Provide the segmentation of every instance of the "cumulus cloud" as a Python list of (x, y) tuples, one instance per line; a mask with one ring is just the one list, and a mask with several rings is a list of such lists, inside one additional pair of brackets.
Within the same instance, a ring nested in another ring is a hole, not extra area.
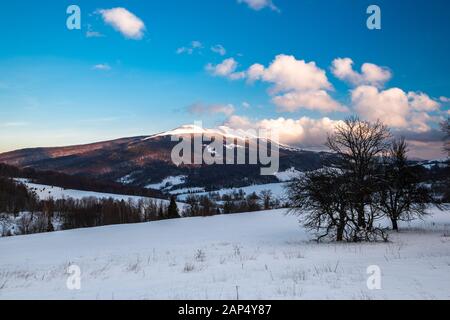
[(235, 130), (246, 130), (250, 129), (257, 130), (261, 129), (266, 130), (275, 130), (278, 134), (280, 143), (298, 147), (323, 148), (326, 141), (327, 134), (333, 132), (335, 127), (340, 122), (326, 118), (314, 119), (307, 117), (303, 117), (299, 119), (291, 119), (282, 117), (275, 119), (265, 119), (257, 121), (241, 116), (233, 115), (223, 124)]
[(370, 85), (381, 88), (387, 82), (392, 78), (392, 74), (387, 68), (378, 66), (374, 64), (368, 63), (363, 64), (360, 72), (355, 71), (353, 68), (354, 63), (352, 59), (348, 58), (336, 58), (332, 63), (331, 69), (333, 74), (339, 79), (347, 82), (351, 84), (356, 86), (365, 85)]
[(98, 11), (101, 15), (105, 23), (112, 26), (116, 30), (123, 34), (127, 38), (137, 40), (143, 39), (146, 28), (144, 22), (138, 17), (126, 9), (121, 7), (116, 8), (108, 9), (102, 9)]
[(438, 109), (440, 105), (425, 94), (412, 92), (407, 93), (398, 88), (393, 88), (385, 90), (381, 90), (373, 86), (359, 86), (351, 92), (351, 99), (355, 109), (362, 118), (372, 121), (380, 120), (389, 126), (396, 128), (408, 128), (414, 131), (424, 132), (430, 129), (428, 123), (434, 119), (425, 111), (432, 111)]
[(328, 91), (334, 90), (332, 86), (328, 80), (326, 72), (318, 67), (315, 62), (307, 62), (303, 60), (298, 60), (293, 56), (281, 54), (277, 56), (271, 64), (267, 68), (260, 64), (254, 64), (247, 70), (246, 75), (249, 82), (253, 82), (258, 80), (273, 84), (269, 91), (273, 97), (273, 101), (281, 111), (293, 112), (303, 108), (325, 112), (340, 111), (346, 111), (347, 109), (329, 95)]
[(112, 68), (107, 64), (96, 64), (98, 65), (94, 65), (93, 68), (95, 70), (106, 71), (110, 71)]
[(248, 5), (248, 7), (252, 9), (257, 11), (261, 10), (265, 8), (269, 8), (274, 11), (280, 12), (279, 8), (276, 6), (274, 4), (272, 0), (238, 0), (238, 3), (244, 3)]
[[(327, 151), (325, 144), (327, 135), (334, 132), (336, 125), (343, 123), (338, 120), (333, 120), (327, 117), (316, 119), (305, 117), (298, 119), (282, 118), (256, 120), (236, 115), (232, 115), (224, 124), (226, 126), (234, 130), (246, 130), (250, 129), (255, 130), (261, 129), (266, 130), (276, 130), (279, 136), (279, 143), (302, 148)], [(442, 139), (443, 135), (439, 130), (433, 129), (423, 132), (419, 132), (406, 129), (404, 130), (397, 130), (393, 129), (393, 134), (398, 137), (402, 136), (407, 139), (409, 146), (409, 156), (413, 158), (430, 159), (435, 159), (443, 157), (442, 144)]]
[(185, 46), (178, 48), (176, 52), (177, 54), (181, 54), (185, 53), (190, 55), (194, 53), (197, 50), (203, 48), (203, 44), (199, 41), (192, 41), (189, 46)]
[(420, 111), (425, 111), (429, 112), (438, 110), (440, 108), (440, 104), (436, 101), (430, 98), (427, 94), (420, 92), (409, 92), (408, 95), (408, 99), (412, 108), (415, 110)]
[(249, 71), (252, 75), (251, 80), (261, 80), (275, 84), (271, 91), (275, 93), (294, 90), (298, 91), (327, 89), (331, 89), (331, 85), (327, 78), (325, 71), (317, 67), (314, 61), (308, 63), (303, 60), (298, 60), (293, 56), (285, 55), (278, 55), (268, 68), (264, 68), (264, 66), (257, 64), (250, 67)]
[(390, 126), (397, 127), (407, 127), (406, 115), (407, 117), (409, 110), (408, 98), (403, 90), (396, 88), (380, 91), (376, 87), (370, 86), (361, 86), (352, 91), (351, 98), (355, 108), (359, 115), (368, 120), (380, 120)]
[(216, 45), (215, 45), (211, 47), (211, 51), (220, 55), (223, 56), (226, 54), (226, 50), (222, 45), (218, 44)]
[(450, 98), (443, 96), (442, 95), (439, 99), (440, 101), (444, 103), (448, 103), (450, 102)]
[(200, 115), (211, 115), (222, 114), (227, 116), (231, 116), (235, 111), (235, 108), (232, 104), (228, 104), (224, 105), (220, 104), (206, 105), (201, 103), (197, 103), (188, 107), (187, 110), (190, 113)]
[(229, 58), (227, 59), (226, 59), (222, 62), (220, 64), (214, 65), (210, 63), (206, 66), (206, 70), (212, 75), (214, 76), (223, 77), (227, 78), (231, 80), (237, 80), (242, 79), (246, 76), (244, 72), (236, 72), (238, 65), (237, 61), (233, 58)]
[(272, 100), (278, 107), (280, 111), (284, 111), (293, 112), (297, 111), (299, 108), (303, 108), (311, 110), (315, 110), (323, 112), (338, 111), (346, 111), (346, 108), (332, 98), (326, 91), (322, 90), (315, 91), (307, 91), (303, 92), (299, 91), (290, 92), (283, 95), (275, 96)]

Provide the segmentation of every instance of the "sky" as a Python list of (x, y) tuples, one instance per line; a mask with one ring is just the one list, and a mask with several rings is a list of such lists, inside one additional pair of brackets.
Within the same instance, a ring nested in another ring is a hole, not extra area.
[[(340, 121), (352, 115), (371, 121), (381, 120), (391, 127), (394, 134), (408, 138), (412, 157), (429, 158), (443, 158), (439, 122), (449, 116), (450, 75), (450, 2), (446, 0), (376, 1), (354, 0), (260, 0), (70, 1), (18, 1), (1, 3), (0, 19), (0, 152), (29, 147), (73, 145), (130, 136), (149, 135), (201, 120), (205, 127), (227, 126), (238, 129), (278, 129), (282, 142), (307, 148), (321, 148), (327, 133)], [(381, 9), (381, 30), (369, 30), (367, 8), (374, 3)], [(77, 5), (81, 11), (80, 29), (69, 30), (66, 22), (71, 15), (66, 12), (70, 5)]]

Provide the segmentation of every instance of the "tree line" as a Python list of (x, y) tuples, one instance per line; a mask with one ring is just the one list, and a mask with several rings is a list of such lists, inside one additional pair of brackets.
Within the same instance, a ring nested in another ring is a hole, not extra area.
[(199, 216), (212, 216), (218, 214), (231, 214), (275, 209), (283, 207), (284, 204), (277, 199), (270, 190), (264, 190), (259, 193), (253, 192), (248, 195), (241, 189), (221, 195), (216, 192), (209, 193), (208, 195), (189, 195), (185, 201), (188, 206), (187, 215), (192, 217)]
[[(94, 198), (72, 199), (74, 198), (40, 200), (34, 192), (29, 190), (25, 185), (11, 178), (0, 177), (0, 214), (0, 223), (5, 223), (10, 214), (17, 225), (16, 234), (28, 234), (82, 228), (86, 228), (120, 224), (138, 223), (185, 217), (213, 216), (219, 214), (227, 214), (265, 210), (281, 207), (280, 201), (275, 198), (270, 190), (264, 190), (260, 194), (252, 193), (248, 195), (242, 190), (235, 191), (221, 196), (217, 193), (211, 193), (207, 195), (189, 195), (186, 200), (186, 207), (181, 211), (174, 196), (171, 197), (170, 202), (151, 198), (143, 198), (137, 201), (130, 199), (128, 201), (122, 200)], [(7, 233), (6, 228), (2, 228), (3, 236), (12, 235)]]
[(70, 175), (53, 171), (41, 171), (30, 168), (20, 168), (10, 165), (0, 163), (0, 176), (12, 178), (24, 178), (32, 180), (34, 183), (53, 186), (57, 186), (66, 189), (82, 190), (96, 192), (117, 194), (148, 197), (162, 199), (168, 199), (158, 190), (148, 189), (124, 185), (120, 183), (112, 181), (95, 179), (88, 177), (77, 175)]
[[(62, 230), (120, 224), (146, 222), (167, 219), (179, 218), (181, 213), (173, 196), (171, 202), (149, 198), (143, 198), (136, 202), (131, 199), (127, 201), (110, 198), (106, 199), (95, 198), (71, 199), (73, 198), (53, 200), (55, 199), (40, 200), (35, 193), (27, 189), (25, 185), (10, 178), (0, 177), (0, 213), (8, 214), (17, 219), (18, 233), (25, 234), (55, 231), (55, 224), (59, 225), (57, 230)], [(0, 220), (5, 220), (7, 216), (3, 215)]]

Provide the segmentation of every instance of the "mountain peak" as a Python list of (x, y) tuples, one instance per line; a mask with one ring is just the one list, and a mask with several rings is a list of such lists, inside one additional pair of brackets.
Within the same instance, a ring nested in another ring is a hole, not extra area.
[[(187, 125), (183, 125), (175, 129), (164, 132), (151, 136), (145, 139), (150, 139), (158, 137), (171, 136), (179, 135), (198, 134), (205, 134), (218, 135), (226, 137), (241, 138), (245, 138), (243, 137), (250, 138), (246, 136), (242, 130), (235, 130), (230, 128), (226, 126), (221, 126), (217, 128), (213, 129), (204, 128), (200, 126), (188, 124)], [(254, 136), (253, 139), (258, 137)]]
[(280, 148), (289, 150), (294, 151), (301, 151), (301, 149), (293, 147), (283, 144), (278, 141), (269, 139), (266, 137), (262, 137), (258, 136), (256, 132), (251, 132), (241, 129), (234, 129), (223, 125), (213, 129), (204, 128), (200, 126), (190, 124), (186, 124), (179, 127), (175, 129), (150, 136), (143, 140), (148, 140), (159, 137), (175, 136), (179, 136), (195, 134), (206, 134), (225, 137), (225, 138), (240, 139), (240, 140), (257, 139), (269, 140), (276, 143)]

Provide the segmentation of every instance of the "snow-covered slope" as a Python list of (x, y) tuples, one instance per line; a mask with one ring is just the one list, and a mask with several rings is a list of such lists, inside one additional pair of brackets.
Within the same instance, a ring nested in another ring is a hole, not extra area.
[(286, 183), (272, 183), (270, 184), (262, 184), (239, 188), (227, 188), (213, 191), (209, 192), (203, 192), (203, 190), (194, 188), (183, 190), (176, 190), (171, 194), (176, 194), (178, 200), (183, 201), (191, 194), (194, 194), (199, 196), (212, 194), (213, 193), (217, 193), (222, 196), (227, 194), (231, 194), (235, 192), (239, 192), (241, 190), (247, 195), (254, 193), (259, 194), (263, 191), (267, 190), (271, 191), (273, 196), (281, 201), (285, 200), (286, 196), (285, 192)]
[(195, 125), (184, 125), (180, 127), (169, 131), (163, 132), (143, 139), (146, 140), (151, 139), (156, 137), (171, 136), (178, 136), (194, 134), (213, 135), (217, 136), (221, 136), (240, 139), (253, 138), (258, 138), (254, 135), (249, 137), (248, 133), (241, 130), (235, 130), (225, 126), (220, 126), (215, 129), (209, 129), (205, 128)]
[(159, 137), (175, 136), (194, 135), (211, 135), (216, 137), (221, 136), (227, 138), (235, 139), (239, 140), (256, 139), (269, 140), (276, 143), (279, 148), (288, 150), (293, 151), (301, 151), (302, 149), (283, 144), (278, 141), (270, 140), (268, 136), (264, 137), (259, 136), (254, 132), (249, 131), (241, 129), (235, 129), (225, 126), (219, 126), (213, 129), (204, 128), (196, 125), (184, 125), (178, 128), (147, 137), (143, 138), (144, 141)]
[(151, 189), (161, 190), (170, 189), (178, 185), (184, 184), (187, 177), (188, 176), (182, 175), (180, 176), (170, 176), (164, 179), (162, 182), (154, 184), (150, 184), (146, 186), (146, 188)]
[[(410, 228), (397, 235), (392, 235), (392, 243), (364, 244), (319, 244), (307, 241), (312, 237), (299, 225), (296, 217), (286, 216), (284, 210), (244, 214), (171, 220), (144, 224), (113, 226), (0, 239), (0, 299), (168, 299), (235, 299), (237, 289), (241, 299), (333, 299), (450, 299), (450, 213), (439, 213), (423, 222), (415, 222)], [(382, 289), (372, 291), (367, 288), (367, 268), (372, 265), (380, 266), (382, 273)], [(81, 271), (81, 290), (70, 290), (65, 286), (69, 275), (65, 272), (70, 265), (78, 265)]]
[[(111, 198), (118, 201), (127, 201), (131, 200), (135, 203), (139, 203), (139, 200), (143, 200), (150, 199), (158, 202), (169, 203), (169, 201), (160, 199), (137, 196), (123, 195), (117, 194), (103, 193), (79, 190), (65, 189), (58, 187), (39, 184), (32, 183), (25, 179), (15, 179), (22, 183), (30, 190), (36, 193), (37, 196), (42, 200), (47, 200), (51, 198), (55, 200), (71, 198), (76, 199), (90, 198), (107, 199)], [(184, 208), (185, 204), (180, 202), (178, 204), (179, 208)]]

